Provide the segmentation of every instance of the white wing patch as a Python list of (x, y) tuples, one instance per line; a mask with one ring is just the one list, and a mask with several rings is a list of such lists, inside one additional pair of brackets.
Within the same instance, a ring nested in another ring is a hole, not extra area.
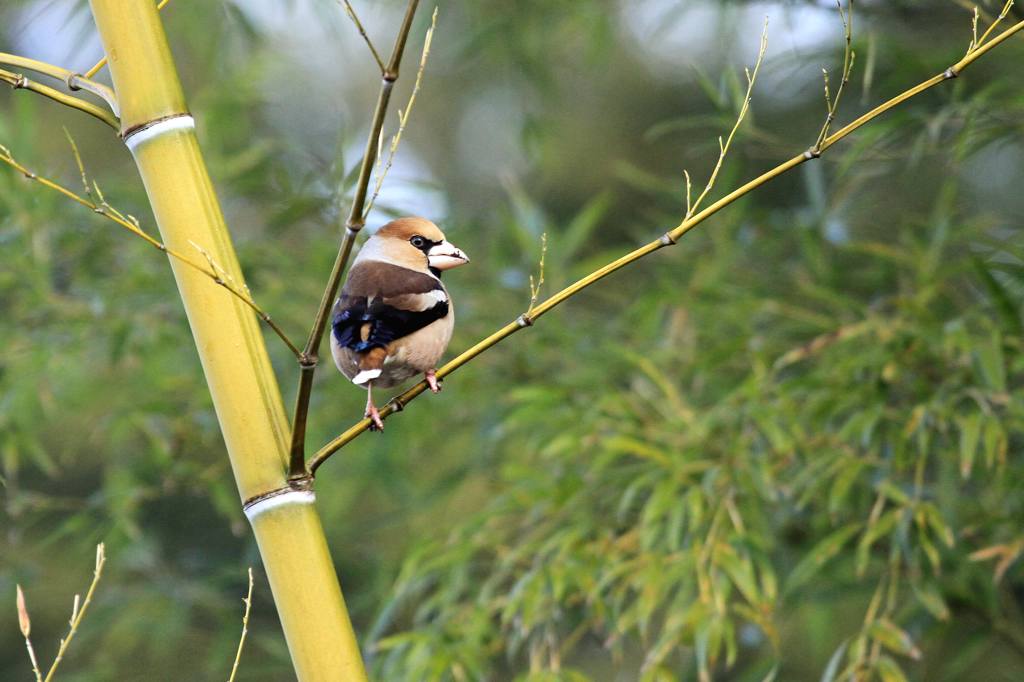
[(381, 375), (382, 371), (381, 369), (372, 369), (361, 371), (350, 380), (357, 385), (361, 385), (373, 379), (377, 378)]
[(435, 289), (423, 295), (433, 300), (433, 302), (430, 307), (439, 303), (445, 302), (449, 299), (446, 293), (443, 289)]

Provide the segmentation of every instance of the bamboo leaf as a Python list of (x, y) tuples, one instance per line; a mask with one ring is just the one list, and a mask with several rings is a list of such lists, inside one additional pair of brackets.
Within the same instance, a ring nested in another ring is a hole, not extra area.
[(971, 474), (977, 450), (981, 427), (981, 416), (978, 412), (959, 419), (960, 437), (960, 475), (967, 480)]
[(884, 655), (879, 657), (876, 668), (882, 682), (907, 682), (907, 678), (898, 663), (890, 657)]
[(921, 653), (908, 633), (889, 620), (884, 618), (875, 621), (869, 626), (868, 631), (869, 636), (890, 651), (917, 660), (921, 658)]
[(891, 532), (902, 514), (902, 510), (893, 509), (882, 514), (874, 524), (867, 529), (859, 541), (857, 549), (856, 570), (858, 576), (862, 576), (866, 570), (870, 557), (870, 550), (877, 540)]
[(836, 682), (837, 678), (843, 658), (849, 645), (850, 640), (846, 639), (839, 645), (830, 658), (822, 675), (820, 682)]
[(790, 592), (800, 587), (808, 581), (831, 559), (836, 556), (845, 545), (862, 527), (862, 523), (851, 523), (834, 532), (821, 541), (808, 553), (803, 558), (791, 572), (787, 580), (786, 591)]
[(950, 611), (942, 595), (938, 589), (934, 584), (929, 583), (923, 584), (915, 580), (912, 584), (913, 591), (918, 601), (937, 619), (941, 621), (947, 621), (950, 616)]
[(1002, 337), (998, 330), (995, 330), (989, 339), (977, 342), (974, 350), (974, 354), (977, 361), (982, 380), (987, 387), (997, 392), (1002, 393), (1006, 391), (1006, 378), (1005, 363), (1002, 346)]

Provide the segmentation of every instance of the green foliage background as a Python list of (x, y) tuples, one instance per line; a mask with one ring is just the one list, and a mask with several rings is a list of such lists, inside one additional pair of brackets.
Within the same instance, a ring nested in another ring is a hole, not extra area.
[[(1018, 679), (1024, 666), (1024, 476), (1021, 472), (1024, 167), (1024, 41), (1016, 38), (959, 79), (918, 97), (833, 150), (721, 213), (680, 243), (589, 291), (452, 377), (441, 396), (423, 398), (377, 435), (366, 435), (320, 470), (318, 499), (343, 586), (376, 678), (384, 680), (548, 680), (835, 679), (856, 662), (865, 679)], [(30, 679), (14, 612), (14, 583), (26, 587), (37, 651), (48, 661), (76, 593), (88, 584), (94, 543), (105, 541), (110, 559), (98, 598), (59, 676), (63, 681), (226, 678), (238, 636), (246, 566), (257, 566), (256, 601), (239, 680), (290, 679), (287, 653), (236, 493), (187, 325), (164, 259), (140, 241), (10, 171), (0, 168), (0, 600), (0, 678)], [(481, 2), (443, 4), (423, 91), (375, 217), (418, 211), (438, 221), (474, 262), (448, 279), (460, 315), (452, 350), (461, 349), (525, 310), (544, 232), (548, 234), (546, 292), (676, 225), (684, 209), (682, 169), (705, 178), (737, 108), (743, 66), (752, 60), (763, 15), (770, 15), (769, 53), (749, 118), (719, 181), (719, 194), (812, 144), (824, 114), (820, 67), (838, 68), (842, 28), (828, 2)], [(168, 31), (220, 197), (256, 298), (297, 339), (313, 314), (339, 235), (338, 188), (350, 190), (377, 85), (372, 62), (336, 2), (212, 3), (176, 0), (165, 11)], [(953, 1), (864, 2), (854, 21), (858, 66), (840, 115), (843, 121), (955, 62), (970, 39), (970, 15)], [(103, 126), (24, 92), (0, 94), (0, 142), (39, 173), (78, 183), (61, 125), (67, 125), (110, 202), (155, 229), (128, 154)], [(0, 7), (0, 47), (85, 70), (99, 54), (85, 4), (14, 1)], [(314, 393), (311, 440), (322, 443), (361, 415), (362, 393), (324, 370)], [(381, 50), (392, 39), (399, 3), (356, 3)], [(405, 102), (430, 6), (420, 15), (395, 101)], [(267, 337), (289, 402), (295, 375), (288, 352)]]

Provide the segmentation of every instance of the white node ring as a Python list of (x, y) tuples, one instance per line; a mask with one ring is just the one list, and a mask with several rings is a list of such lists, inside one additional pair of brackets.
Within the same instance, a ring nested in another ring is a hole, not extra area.
[(165, 134), (181, 130), (195, 130), (195, 119), (190, 115), (185, 114), (161, 120), (151, 125), (131, 131), (124, 139), (126, 145), (133, 154), (140, 145)]
[(258, 516), (271, 510), (277, 508), (290, 505), (296, 505), (311, 504), (315, 503), (315, 492), (306, 490), (308, 491), (290, 491), (260, 500), (246, 507), (244, 511), (250, 522), (254, 521)]

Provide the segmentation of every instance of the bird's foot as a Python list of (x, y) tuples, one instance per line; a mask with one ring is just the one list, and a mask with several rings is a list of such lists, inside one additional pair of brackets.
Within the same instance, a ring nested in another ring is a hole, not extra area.
[(369, 403), (363, 416), (372, 420), (369, 429), (372, 431), (378, 431), (382, 432), (384, 429), (384, 424), (378, 409), (372, 404)]
[(435, 370), (432, 369), (425, 372), (425, 379), (431, 391), (435, 394), (440, 393), (443, 384), (437, 379)]

